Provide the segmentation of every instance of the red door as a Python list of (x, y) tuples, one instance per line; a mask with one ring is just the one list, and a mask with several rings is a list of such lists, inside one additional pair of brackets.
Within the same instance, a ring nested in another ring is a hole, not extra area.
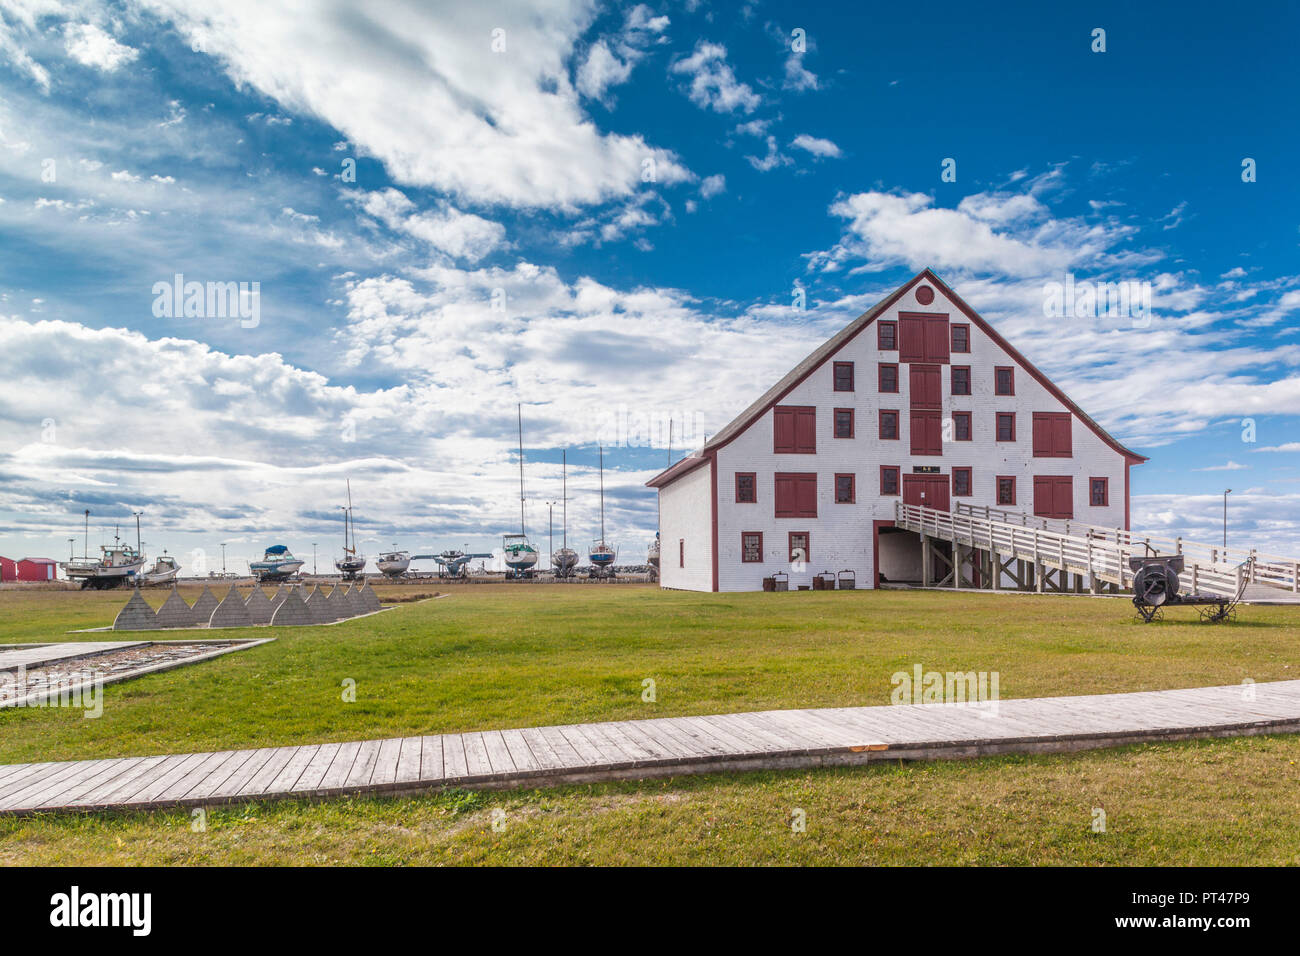
[(932, 365), (911, 364), (909, 368), (910, 404), (911, 409), (941, 409), (942, 402), (941, 387), (941, 365)]
[(950, 494), (949, 475), (903, 475), (903, 503), (909, 505), (914, 505), (944, 511), (950, 511)]
[(936, 409), (911, 409), (909, 422), (911, 450), (912, 455), (942, 456), (942, 432), (941, 411)]
[(1073, 499), (1072, 476), (1034, 476), (1034, 490), (1033, 513), (1038, 516), (1061, 519), (1073, 519)]

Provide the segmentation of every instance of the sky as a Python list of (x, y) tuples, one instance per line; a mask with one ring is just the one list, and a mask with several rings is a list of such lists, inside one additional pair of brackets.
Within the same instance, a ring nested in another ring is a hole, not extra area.
[[(473, 3), (135, 0), (0, 0), (0, 555), (60, 557), (83, 548), (83, 510), (89, 509), (91, 552), (142, 511), (144, 550), (219, 566), (221, 542), (232, 569), (276, 542), (326, 563), (340, 551), (348, 480), (362, 550), (490, 549), (519, 526), (518, 406), (522, 406), (526, 521), (533, 538), (562, 535), (561, 455), (567, 456), (567, 538), (580, 549), (600, 534), (598, 448), (604, 447), (605, 527), (625, 563), (640, 562), (656, 527), (656, 499), (643, 482), (719, 429), (817, 345), (917, 271), (930, 267), (1119, 440), (1152, 459), (1133, 471), (1133, 528), (1213, 542), (1221, 536), (1223, 491), (1230, 487), (1230, 540), (1284, 555), (1300, 554), (1300, 151), (1291, 42), (1300, 24), (1297, 5), (1264, 3), (1231, 15), (1207, 4), (1036, 3), (908, 5), (477, 0)], [(1053, 315), (1047, 290), (1066, 283), (1131, 283), (1151, 296), (1144, 315)], [(235, 290), (231, 311), (167, 301), (176, 281)]]

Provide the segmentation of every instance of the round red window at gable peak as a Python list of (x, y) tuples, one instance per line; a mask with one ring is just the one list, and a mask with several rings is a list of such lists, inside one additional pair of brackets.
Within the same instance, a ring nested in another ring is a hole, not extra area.
[(935, 295), (933, 289), (928, 286), (921, 285), (917, 288), (916, 293), (917, 301), (922, 305), (928, 305), (932, 303)]

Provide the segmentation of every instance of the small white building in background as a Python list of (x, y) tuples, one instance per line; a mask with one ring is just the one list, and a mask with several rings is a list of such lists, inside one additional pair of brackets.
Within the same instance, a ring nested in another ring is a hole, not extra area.
[(927, 268), (822, 345), (702, 447), (646, 483), (659, 491), (662, 587), (704, 591), (760, 591), (764, 577), (786, 571), (792, 589), (823, 572), (853, 571), (859, 587), (921, 579), (921, 542), (917, 534), (893, 528), (895, 501), (951, 511), (956, 501), (1113, 528), (1129, 528), (1129, 467), (1147, 460), (1116, 441)]

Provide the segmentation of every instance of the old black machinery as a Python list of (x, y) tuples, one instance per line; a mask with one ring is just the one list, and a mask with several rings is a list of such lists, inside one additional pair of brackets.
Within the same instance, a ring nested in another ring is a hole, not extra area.
[(1133, 603), (1140, 618), (1147, 623), (1160, 618), (1164, 608), (1174, 606), (1195, 606), (1203, 621), (1217, 623), (1235, 617), (1235, 607), (1240, 601), (1246, 584), (1250, 579), (1249, 568), (1241, 575), (1233, 598), (1218, 594), (1181, 593), (1179, 575), (1184, 569), (1184, 556), (1179, 554), (1161, 556), (1129, 557), (1130, 569), (1134, 571), (1133, 588)]

